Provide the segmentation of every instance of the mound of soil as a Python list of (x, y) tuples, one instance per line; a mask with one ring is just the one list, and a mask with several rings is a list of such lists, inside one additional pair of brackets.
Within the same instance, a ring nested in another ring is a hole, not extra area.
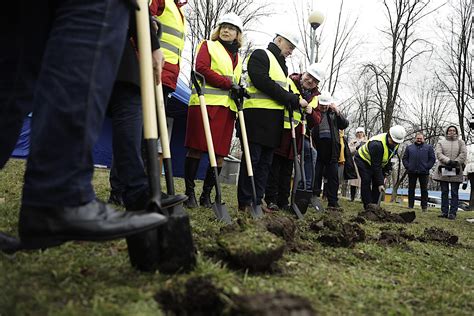
[(276, 293), (258, 294), (233, 297), (234, 305), (230, 312), (231, 315), (251, 316), (255, 315), (264, 316), (285, 316), (289, 315), (294, 316), (307, 316), (316, 315), (316, 313), (312, 307), (308, 299), (281, 291), (274, 292)]
[(431, 227), (429, 228), (425, 228), (424, 232), (422, 236), (417, 239), (421, 241), (426, 242), (433, 241), (453, 245), (457, 243), (459, 239), (459, 237), (448, 232), (440, 228), (435, 227)]
[(320, 235), (317, 240), (323, 244), (335, 247), (353, 247), (355, 243), (364, 241), (366, 237), (365, 231), (356, 223), (352, 223), (344, 222), (341, 217), (334, 217), (330, 215), (325, 215), (322, 219), (312, 222), (309, 226), (311, 230), (320, 233)]
[(202, 276), (198, 276), (187, 280), (184, 285), (184, 290), (182, 285), (178, 284), (174, 284), (167, 287), (156, 294), (154, 298), (163, 308), (166, 311), (176, 315), (221, 315), (224, 309), (225, 304), (221, 298), (223, 291), (215, 285), (210, 277)]
[(284, 240), (277, 236), (267, 231), (254, 227), (250, 227), (245, 230), (241, 231), (225, 233), (219, 236), (217, 240), (217, 244), (222, 250), (224, 255), (224, 259), (237, 268), (246, 269), (256, 272), (270, 271), (272, 264), (281, 258), (285, 249), (286, 244)]
[(263, 218), (261, 222), (268, 231), (274, 234), (279, 237), (283, 238), (286, 242), (290, 242), (294, 240), (296, 231), (296, 226), (294, 221), (292, 218), (285, 216), (281, 214), (269, 214)]
[(385, 222), (406, 223), (410, 223), (414, 221), (416, 217), (415, 211), (411, 211), (403, 212), (398, 214), (389, 212), (379, 206), (375, 204), (369, 204), (365, 210), (361, 212), (359, 212), (358, 216), (370, 221), (379, 222)]
[(394, 245), (401, 245), (407, 247), (408, 247), (406, 241), (410, 241), (415, 240), (415, 236), (406, 232), (404, 228), (399, 228), (398, 230), (394, 230), (388, 229), (382, 230), (377, 242), (381, 245), (385, 246)]

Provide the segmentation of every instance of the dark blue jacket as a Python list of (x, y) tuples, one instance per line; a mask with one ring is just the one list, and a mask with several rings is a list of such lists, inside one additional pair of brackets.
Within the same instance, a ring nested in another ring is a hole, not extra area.
[(406, 149), (402, 160), (405, 168), (407, 169), (408, 173), (421, 174), (429, 174), (430, 169), (432, 168), (436, 160), (434, 150), (432, 146), (428, 144), (419, 144), (421, 145), (416, 144), (409, 145)]

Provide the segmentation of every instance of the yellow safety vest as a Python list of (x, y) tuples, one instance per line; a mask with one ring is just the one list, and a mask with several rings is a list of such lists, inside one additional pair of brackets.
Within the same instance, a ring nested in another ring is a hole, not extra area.
[[(285, 105), (279, 103), (272, 99), (266, 94), (262, 92), (255, 87), (251, 81), (252, 80), (247, 76), (247, 91), (251, 97), (250, 99), (245, 99), (243, 109), (252, 108), (271, 109), (280, 110), (284, 110)], [(288, 79), (283, 70), (280, 66), (275, 56), (269, 50), (265, 49), (269, 59), (269, 77), (273, 80), (284, 89), (289, 92), (289, 84)], [(247, 61), (248, 64), (248, 58)]]
[[(291, 128), (289, 116), (289, 112), (285, 106), (284, 115), (284, 129), (289, 129)], [(295, 128), (300, 123), (301, 119), (301, 115), (298, 111), (294, 111), (293, 114), (295, 122)], [(309, 103), (309, 107), (310, 105), (314, 110), (318, 105), (318, 97), (316, 96), (315, 95)], [(291, 91), (295, 92), (299, 92), (294, 82), (289, 78), (288, 78), (291, 90)], [(302, 98), (301, 94), (300, 96), (300, 100)]]
[(383, 146), (384, 150), (382, 161), (382, 167), (385, 167), (393, 156), (395, 155), (399, 146), (398, 143), (395, 147), (393, 151), (390, 151), (388, 147), (387, 140), (387, 133), (382, 133), (371, 138), (362, 146), (358, 149), (358, 153), (360, 157), (364, 160), (370, 165), (371, 165), (371, 158), (370, 153), (368, 149), (369, 143), (372, 141), (381, 141)]
[[(234, 70), (232, 61), (227, 51), (219, 41), (206, 41), (211, 60), (210, 68), (217, 73), (230, 79), (234, 83), (239, 83), (242, 72), (242, 63), (240, 57)], [(230, 107), (232, 111), (237, 112), (237, 108), (235, 102), (230, 96), (230, 91), (214, 87), (210, 85), (206, 82), (204, 93), (206, 104), (216, 106)], [(189, 106), (195, 106), (199, 105), (199, 98), (194, 87), (189, 102)], [(197, 51), (199, 51), (203, 42), (198, 45)]]
[(156, 18), (161, 22), (162, 34), (160, 45), (166, 62), (173, 64), (180, 64), (181, 58), (181, 54), (183, 50), (185, 41), (185, 35), (186, 23), (183, 12), (176, 5), (173, 0), (165, 0), (165, 7), (163, 13)]

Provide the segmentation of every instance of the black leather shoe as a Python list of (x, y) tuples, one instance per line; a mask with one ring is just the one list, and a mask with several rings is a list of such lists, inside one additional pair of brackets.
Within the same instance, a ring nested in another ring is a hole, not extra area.
[(199, 202), (200, 206), (206, 208), (212, 208), (212, 204), (210, 198), (210, 194), (207, 194), (203, 192), (200, 197)]
[(0, 251), (9, 254), (13, 253), (19, 250), (20, 246), (20, 241), (17, 239), (13, 237), (6, 234), (0, 232)]
[(187, 196), (188, 197), (187, 201), (184, 202), (184, 206), (187, 208), (192, 209), (198, 207), (197, 201), (195, 195), (193, 191), (192, 193), (188, 193)]
[(94, 200), (84, 205), (75, 207), (34, 207), (23, 205), (20, 212), (19, 229), (19, 233), (21, 241), (21, 247), (25, 249), (35, 249), (53, 247), (70, 240), (99, 241), (116, 239), (142, 232), (155, 228), (167, 222), (167, 218), (161, 214), (141, 211), (137, 212), (125, 212), (117, 211), (109, 205), (97, 200)]
[(182, 194), (174, 195), (169, 195), (163, 192), (161, 192), (161, 200), (162, 208), (165, 209), (170, 207), (175, 206), (184, 202), (189, 198), (187, 196)]
[(124, 203), (121, 195), (114, 192), (111, 192), (108, 200), (107, 203), (112, 204), (119, 206), (124, 206)]

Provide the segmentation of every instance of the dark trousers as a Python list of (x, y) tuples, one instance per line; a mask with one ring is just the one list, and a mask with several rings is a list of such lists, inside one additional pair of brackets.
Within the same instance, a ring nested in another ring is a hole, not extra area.
[[(126, 38), (129, 16), (129, 9), (125, 1), (102, 0), (70, 0), (68, 1), (20, 1), (11, 5), (16, 6), (4, 22), (13, 22), (11, 27), (0, 27), (1, 39), (14, 38), (13, 42), (2, 50), (0, 78), (0, 87), (6, 82), (9, 91), (2, 89), (0, 100), (7, 110), (0, 116), (13, 114), (17, 118), (19, 103), (24, 95), (33, 95), (33, 90), (24, 90), (35, 88), (32, 103), (33, 113), (29, 155), (27, 163), (23, 193), (23, 203), (32, 206), (75, 206), (87, 203), (96, 197), (91, 183), (93, 172), (92, 149), (99, 135)], [(40, 70), (37, 77), (29, 75), (30, 68)], [(30, 42), (38, 42), (38, 39), (48, 39), (33, 47)], [(15, 131), (5, 131), (10, 137), (14, 137)], [(50, 14), (41, 14), (48, 9)], [(4, 126), (0, 125), (2, 135)], [(34, 24), (34, 31), (30, 28)], [(8, 145), (6, 151), (11, 150)]]
[[(251, 161), (253, 168), (255, 185), (256, 187), (257, 203), (260, 204), (264, 194), (268, 177), (272, 163), (274, 148), (261, 145), (254, 143), (249, 143), (249, 149), (251, 157)], [(247, 171), (247, 165), (245, 159), (241, 159), (238, 184), (238, 190), (237, 194), (239, 206), (243, 206), (250, 205), (252, 201), (252, 187)]]
[(311, 145), (309, 140), (310, 139), (305, 137), (304, 140), (303, 147), (304, 145), (304, 169), (305, 173), (306, 183), (305, 182), (306, 187), (304, 188), (301, 181), (298, 187), (301, 189), (312, 190), (313, 182), (313, 177), (315, 169), (315, 165), (317, 160), (317, 152)]
[(361, 199), (363, 204), (365, 208), (368, 204), (373, 204), (377, 203), (380, 193), (378, 189), (378, 186), (374, 184), (375, 174), (371, 166), (364, 161), (359, 157), (355, 156), (354, 160), (357, 166), (361, 180), (361, 188), (360, 186), (361, 194)]
[(426, 209), (428, 204), (428, 192), (427, 187), (429, 174), (419, 174), (409, 173), (408, 176), (408, 187), (409, 185), (408, 194), (409, 208), (414, 208), (415, 194), (416, 183), (418, 179), (420, 184), (421, 198), (421, 205), (422, 209)]
[(274, 154), (272, 163), (265, 190), (265, 200), (267, 204), (274, 203), (281, 207), (287, 206), (289, 204), (288, 199), (290, 195), (291, 179), (293, 168), (293, 160), (288, 159), (279, 155)]
[(121, 192), (122, 197), (126, 206), (134, 203), (141, 196), (147, 193), (148, 189), (148, 180), (144, 170), (144, 165), (141, 154), (141, 148), (143, 121), (142, 114), (140, 88), (134, 84), (122, 82), (117, 82), (114, 87), (109, 104), (108, 113), (112, 119), (113, 143), (113, 155), (114, 159), (112, 164), (110, 180), (112, 189)]
[[(456, 182), (450, 182), (440, 181), (441, 191), (441, 210), (443, 215), (448, 215), (452, 214), (456, 217), (459, 201), (459, 196), (458, 194), (460, 183)], [(449, 199), (449, 185), (451, 185), (451, 199)]]
[(327, 181), (324, 186), (324, 189), (327, 194), (328, 206), (336, 206), (338, 201), (337, 193), (339, 185), (338, 168), (338, 162), (324, 162), (320, 160), (317, 160), (315, 168), (315, 178), (313, 191), (315, 195), (320, 196), (322, 190), (321, 190), (323, 175), (326, 177)]
[(468, 178), (470, 182), (470, 197), (469, 206), (469, 210), (472, 211), (474, 210), (474, 173), (469, 173), (468, 176)]

